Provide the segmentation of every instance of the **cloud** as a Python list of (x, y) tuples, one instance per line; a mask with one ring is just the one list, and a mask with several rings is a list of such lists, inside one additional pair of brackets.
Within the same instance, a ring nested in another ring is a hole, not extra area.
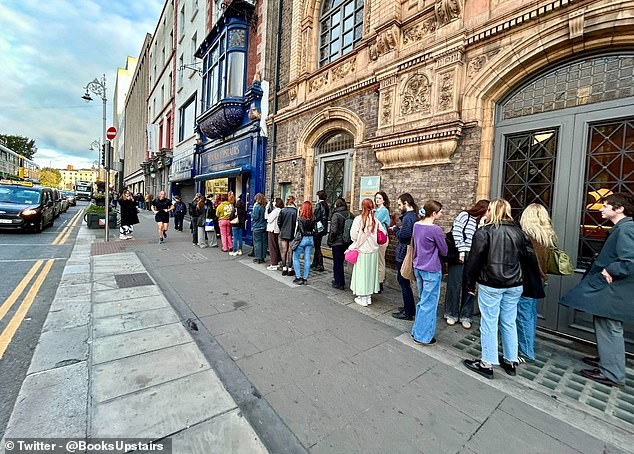
[(137, 57), (147, 32), (153, 32), (163, 6), (163, 1), (139, 0), (56, 0), (44, 2), (40, 0), (10, 0), (0, 4), (0, 51), (3, 60), (0, 66), (0, 133), (23, 135), (36, 140), (38, 151), (35, 160), (61, 167), (71, 164), (77, 167), (90, 166), (98, 154), (89, 150), (91, 142), (102, 136), (102, 101), (97, 95), (92, 94), (94, 101), (86, 104), (81, 98), (87, 83), (105, 74), (107, 90), (107, 125), (112, 124), (112, 102), (117, 67), (124, 67), (128, 55)]

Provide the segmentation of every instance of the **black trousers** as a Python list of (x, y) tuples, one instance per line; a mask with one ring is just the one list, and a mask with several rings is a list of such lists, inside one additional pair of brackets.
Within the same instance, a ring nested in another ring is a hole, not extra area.
[(322, 234), (316, 234), (313, 236), (314, 242), (314, 254), (312, 264), (312, 268), (316, 268), (320, 267), (323, 268), (323, 255), (321, 249), (321, 243), (323, 238), (325, 234), (321, 233)]
[(338, 246), (332, 246), (333, 262), (333, 275), (335, 284), (341, 286), (345, 286), (344, 263), (344, 254), (346, 249), (346, 245), (340, 245)]
[(174, 218), (175, 230), (182, 231), (183, 229), (183, 224), (184, 214), (180, 215), (174, 215)]

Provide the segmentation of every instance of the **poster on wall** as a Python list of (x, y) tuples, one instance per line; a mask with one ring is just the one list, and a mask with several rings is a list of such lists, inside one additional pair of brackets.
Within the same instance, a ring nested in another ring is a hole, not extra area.
[(369, 198), (374, 201), (374, 194), (380, 190), (380, 176), (364, 176), (360, 178), (360, 194), (359, 203), (357, 208), (360, 210), (363, 199)]
[(205, 181), (205, 194), (222, 194), (227, 195), (229, 188), (228, 182), (228, 178), (221, 178), (219, 179), (209, 180)]

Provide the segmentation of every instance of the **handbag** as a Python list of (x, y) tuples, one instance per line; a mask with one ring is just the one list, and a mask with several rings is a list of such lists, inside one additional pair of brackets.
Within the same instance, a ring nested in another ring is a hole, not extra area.
[(377, 227), (377, 243), (380, 245), (386, 244), (388, 242), (388, 238), (386, 234), (381, 228)]
[(407, 247), (407, 251), (400, 269), (400, 273), (403, 278), (409, 280), (415, 280), (413, 262), (415, 254), (415, 248), (414, 244), (413, 239)]
[(298, 220), (296, 225), (295, 234), (293, 240), (291, 240), (291, 245), (290, 243), (291, 248), (293, 251), (297, 249), (302, 240), (303, 236), (302, 232), (299, 229), (299, 220)]
[[(453, 234), (451, 229), (446, 235), (445, 239), (448, 247), (448, 251), (446, 255), (441, 257), (441, 260), (450, 265), (460, 264), (460, 259), (459, 261), (460, 254), (457, 248)], [(466, 235), (465, 233), (466, 229), (471, 217), (468, 213), (468, 218), (462, 230), (463, 241), (466, 241)]]
[(370, 235), (369, 233), (364, 240), (358, 245), (354, 247), (351, 245), (344, 253), (344, 260), (353, 265), (357, 262), (359, 254), (359, 250), (358, 249), (366, 242)]
[(214, 226), (213, 220), (208, 218), (204, 220), (204, 230), (207, 232), (211, 232), (215, 231)]
[(230, 224), (233, 225), (238, 225), (239, 223), (239, 219), (236, 215), (236, 217), (230, 220)]
[(566, 252), (562, 250), (555, 246), (550, 252), (549, 254), (547, 266), (547, 273), (554, 275), (572, 275), (574, 272), (574, 268), (571, 262), (570, 258)]

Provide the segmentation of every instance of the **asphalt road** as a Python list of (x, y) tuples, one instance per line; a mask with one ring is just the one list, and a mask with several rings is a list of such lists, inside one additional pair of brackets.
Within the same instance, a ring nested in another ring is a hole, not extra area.
[(0, 231), (0, 408), (0, 438), (2, 438), (22, 383), (27, 373), (33, 352), (38, 340), (51, 303), (55, 295), (66, 261), (71, 253), (81, 221), (80, 211), (88, 205), (81, 201), (76, 207), (70, 207), (68, 211), (56, 218), (53, 226), (46, 228), (42, 233)]

